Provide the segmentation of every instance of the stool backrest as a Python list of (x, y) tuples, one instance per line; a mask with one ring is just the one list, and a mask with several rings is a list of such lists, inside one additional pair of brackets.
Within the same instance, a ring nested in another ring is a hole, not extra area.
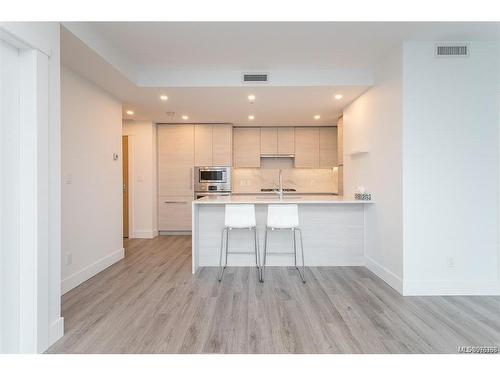
[(225, 204), (225, 226), (233, 228), (250, 228), (256, 226), (255, 205), (253, 204)]
[(298, 204), (270, 204), (268, 207), (267, 222), (267, 226), (273, 228), (295, 228), (299, 226), (298, 208)]

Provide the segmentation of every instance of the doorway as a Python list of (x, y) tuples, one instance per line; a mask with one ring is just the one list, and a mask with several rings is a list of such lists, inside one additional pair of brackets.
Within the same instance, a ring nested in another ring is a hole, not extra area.
[(129, 147), (128, 136), (124, 135), (126, 136), (122, 136), (122, 152), (123, 186), (123, 237), (128, 239), (129, 235)]

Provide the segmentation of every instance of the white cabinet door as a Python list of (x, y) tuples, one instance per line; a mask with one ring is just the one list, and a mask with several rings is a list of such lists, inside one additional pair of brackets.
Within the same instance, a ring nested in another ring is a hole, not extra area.
[(319, 154), (320, 132), (318, 127), (297, 127), (295, 130), (295, 168), (319, 168)]
[(234, 137), (233, 144), (233, 155), (234, 167), (260, 167), (260, 128), (234, 128), (233, 137)]

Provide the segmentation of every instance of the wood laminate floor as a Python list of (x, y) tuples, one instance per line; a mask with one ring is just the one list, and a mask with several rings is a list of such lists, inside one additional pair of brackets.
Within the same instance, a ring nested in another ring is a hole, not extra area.
[(125, 240), (126, 257), (63, 296), (62, 313), (65, 319), (65, 335), (49, 349), (48, 353), (456, 353), (458, 345), (500, 345), (500, 297), (403, 297), (364, 267), (314, 267), (307, 270), (307, 284), (302, 284), (294, 268), (267, 268), (265, 284), (258, 283), (255, 268), (228, 268), (221, 283), (216, 281), (217, 268), (203, 268), (195, 275), (191, 275), (191, 236), (170, 236), (147, 240)]

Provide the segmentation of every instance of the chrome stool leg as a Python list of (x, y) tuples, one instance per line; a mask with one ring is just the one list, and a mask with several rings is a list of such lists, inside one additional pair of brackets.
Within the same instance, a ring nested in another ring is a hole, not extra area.
[(257, 227), (255, 227), (254, 229), (253, 227), (254, 235), (254, 245), (255, 255), (256, 265), (258, 276), (259, 281), (261, 281), (262, 277), (262, 273), (260, 265), (260, 252), (259, 247), (258, 236)]
[(297, 231), (299, 233), (300, 237), (301, 251), (302, 263), (302, 273), (300, 270), (298, 266), (297, 267), (296, 256), (296, 250), (295, 253), (295, 266), (297, 270), (298, 271), (303, 283), (305, 283), (306, 282), (305, 277), (305, 270), (304, 253), (303, 242), (301, 229), (299, 228), (295, 228), (294, 233), (294, 248), (295, 246), (295, 231)]
[(263, 261), (261, 269), (261, 282), (264, 282), (265, 268), (267, 256), (268, 235), (268, 228), (266, 227), (265, 231), (264, 250)]
[[(224, 228), (221, 234), (220, 258), (219, 263), (219, 270), (218, 281), (220, 282), (222, 279), (224, 271), (227, 265), (228, 247), (228, 232), (229, 232), (228, 228)], [(223, 267), (222, 265), (222, 259), (224, 244), (224, 236), (225, 238), (225, 250), (226, 254), (225, 255), (225, 263)]]

